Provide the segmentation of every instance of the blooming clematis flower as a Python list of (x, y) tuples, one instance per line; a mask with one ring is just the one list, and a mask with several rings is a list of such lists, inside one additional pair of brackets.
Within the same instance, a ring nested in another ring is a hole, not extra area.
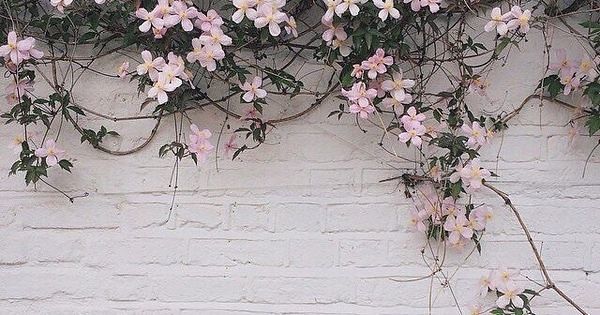
[(416, 12), (420, 11), (421, 7), (421, 0), (405, 0), (402, 2), (406, 3), (410, 3), (411, 5), (411, 9), (415, 12)]
[(455, 183), (462, 179), (463, 185), (467, 188), (473, 190), (479, 190), (482, 186), (482, 181), (492, 175), (488, 170), (480, 167), (480, 160), (477, 158), (475, 158), (466, 165), (465, 167), (457, 166), (456, 171), (450, 177), (450, 182)]
[(177, 87), (176, 85), (172, 84), (165, 73), (160, 73), (157, 80), (154, 84), (152, 88), (148, 91), (148, 97), (153, 98), (157, 98), (159, 104), (163, 104), (167, 102), (168, 98), (167, 92), (173, 92)]
[(392, 80), (387, 80), (383, 82), (382, 87), (385, 91), (389, 91), (392, 97), (397, 100), (400, 101), (404, 100), (406, 96), (405, 93), (405, 89), (412, 88), (415, 84), (415, 80), (405, 79), (404, 80), (402, 71), (401, 70), (392, 75)]
[(287, 18), (286, 14), (278, 10), (274, 9), (270, 6), (261, 6), (258, 11), (257, 17), (254, 21), (255, 27), (260, 29), (268, 25), (269, 29), (269, 33), (273, 36), (279, 36), (281, 32), (281, 29), (279, 24), (285, 22)]
[(257, 99), (265, 98), (267, 94), (266, 90), (261, 89), (262, 83), (262, 78), (255, 76), (251, 82), (247, 81), (242, 84), (240, 84), (240, 88), (244, 91), (246, 91), (242, 97), (245, 102), (251, 102)]
[(350, 55), (352, 51), (352, 44), (353, 46), (352, 38), (348, 38), (344, 40), (336, 39), (332, 40), (331, 46), (334, 50), (337, 49), (342, 56), (346, 57)]
[(353, 84), (352, 88), (348, 91), (342, 89), (342, 95), (346, 97), (351, 103), (356, 103), (362, 107), (366, 107), (371, 104), (371, 102), (377, 95), (377, 91), (374, 89), (367, 89), (365, 83), (361, 82), (356, 82), (358, 83)]
[(124, 61), (117, 69), (117, 75), (122, 79), (126, 77), (127, 76), (130, 65), (128, 61)]
[(22, 143), (25, 142), (25, 138), (21, 135), (16, 135), (12, 140), (7, 147), (15, 154), (19, 154), (22, 150)]
[(347, 11), (349, 11), (352, 16), (357, 16), (360, 11), (360, 7), (356, 4), (361, 3), (366, 3), (367, 0), (343, 0), (336, 6), (335, 11), (335, 13), (340, 17)]
[(175, 1), (172, 5), (172, 14), (167, 20), (170, 25), (175, 25), (181, 22), (182, 29), (187, 32), (192, 31), (194, 26), (191, 20), (198, 16), (198, 10), (194, 7), (188, 7), (184, 2), (180, 1)]
[(158, 71), (163, 69), (165, 66), (165, 61), (162, 57), (158, 57), (153, 60), (152, 55), (149, 51), (145, 50), (141, 54), (144, 63), (138, 65), (137, 70), (138, 75), (143, 75), (147, 73), (152, 81), (156, 81), (158, 78)]
[(519, 295), (523, 293), (524, 289), (515, 284), (515, 283), (511, 281), (499, 287), (498, 290), (503, 294), (497, 299), (496, 303), (498, 307), (503, 308), (507, 306), (512, 303), (516, 308), (522, 308), (524, 304), (523, 299)]
[(7, 40), (7, 44), (0, 46), (0, 55), (6, 59), (11, 61), (14, 65), (18, 66), (22, 62), (31, 58), (38, 59), (43, 57), (43, 53), (35, 48), (35, 39), (32, 37), (28, 37), (22, 40), (18, 40), (16, 32), (12, 31), (8, 33)]
[(572, 71), (575, 67), (574, 63), (568, 57), (566, 53), (566, 50), (561, 48), (555, 51), (556, 59), (554, 62), (550, 63), (549, 68), (552, 70), (558, 71), (560, 73), (568, 73)]
[(491, 20), (486, 24), (484, 28), (487, 33), (495, 29), (500, 36), (505, 36), (508, 31), (508, 27), (505, 21), (511, 14), (510, 12), (503, 15), (499, 7), (494, 7), (491, 12)]
[(494, 283), (494, 279), (495, 275), (493, 271), (489, 271), (488, 275), (484, 275), (480, 278), (479, 283), (479, 293), (482, 298), (487, 296), (490, 290), (491, 291), (495, 291), (496, 287)]
[(459, 212), (456, 217), (454, 216), (448, 216), (444, 224), (444, 229), (450, 233), (448, 239), (451, 244), (458, 244), (461, 238), (470, 239), (473, 235), (473, 229), (469, 227), (469, 223), (463, 212)]
[(206, 14), (202, 13), (203, 12), (198, 12), (196, 21), (195, 26), (205, 32), (209, 32), (212, 28), (216, 27), (219, 28), (223, 25), (224, 21), (216, 11), (212, 9), (209, 9)]
[(591, 80), (594, 80), (598, 75), (597, 67), (596, 62), (591, 60), (588, 55), (585, 55), (579, 62), (578, 70), (577, 71), (576, 76), (580, 78), (586, 77), (587, 78)]
[(221, 49), (220, 45), (207, 45), (203, 46), (199, 38), (194, 38), (196, 39), (192, 39), (192, 45), (194, 50), (187, 55), (188, 62), (194, 62), (198, 61), (202, 67), (206, 68), (207, 70), (211, 72), (216, 70), (217, 65), (216, 61), (221, 60), (225, 57), (225, 52)]
[(441, 0), (421, 0), (420, 2), (420, 6), (423, 7), (429, 6), (430, 11), (431, 13), (435, 13), (439, 11), (440, 7)]
[(203, 45), (212, 45), (221, 47), (222, 46), (228, 46), (232, 44), (232, 38), (224, 34), (224, 33), (219, 27), (214, 27), (199, 37), (200, 40)]
[(348, 38), (348, 36), (344, 29), (343, 25), (340, 25), (334, 26), (332, 21), (328, 20), (322, 19), (322, 23), (326, 28), (322, 35), (322, 39), (329, 44), (335, 39), (342, 40), (344, 40)]
[(73, 0), (50, 0), (50, 4), (55, 7), (58, 8), (56, 9), (62, 13), (64, 13), (64, 9), (68, 6), (72, 4)]
[(23, 96), (34, 91), (34, 82), (28, 79), (22, 79), (16, 83), (12, 80), (5, 88), (6, 95), (5, 97), (7, 101), (8, 105), (12, 106), (17, 104), (21, 102)]
[(483, 126), (482, 128), (478, 122), (473, 122), (471, 127), (466, 123), (463, 124), (461, 128), (464, 133), (469, 137), (466, 143), (468, 147), (473, 148), (484, 145), (487, 141), (486, 137), (487, 131)]
[(426, 119), (425, 115), (421, 113), (417, 113), (416, 109), (413, 105), (407, 110), (407, 114), (401, 117), (401, 122), (402, 122), (405, 129), (409, 129), (412, 127), (418, 126), (422, 125), (422, 122)]
[(370, 79), (375, 79), (378, 74), (382, 74), (387, 72), (387, 66), (391, 66), (393, 63), (393, 56), (385, 56), (385, 52), (381, 47), (376, 51), (375, 55), (371, 56), (368, 60), (362, 62), (362, 65), (365, 70), (369, 70), (367, 74)]
[(232, 19), (234, 22), (240, 24), (243, 19), (245, 15), (250, 20), (254, 20), (257, 16), (257, 12), (254, 8), (256, 5), (256, 1), (252, 0), (233, 0), (233, 5), (238, 9), (232, 14)]
[(572, 91), (576, 91), (580, 86), (581, 85), (581, 81), (579, 77), (575, 76), (575, 70), (572, 69), (572, 70), (561, 73), (560, 78), (560, 83), (564, 85), (564, 89), (563, 94), (565, 95), (569, 95)]
[(334, 16), (336, 7), (340, 4), (342, 0), (323, 0), (324, 3), (327, 9), (323, 17), (323, 19), (327, 20), (332, 21)]
[(510, 12), (514, 18), (507, 23), (508, 30), (514, 30), (518, 29), (523, 34), (527, 33), (530, 29), (529, 21), (531, 17), (531, 11), (529, 10), (522, 11), (522, 9), (518, 6), (513, 6)]
[(362, 105), (358, 103), (354, 103), (350, 105), (349, 109), (350, 113), (355, 114), (356, 114), (362, 119), (367, 119), (371, 113), (372, 114), (375, 110), (375, 107), (370, 104)]
[(227, 156), (231, 155), (231, 153), (238, 149), (237, 140), (237, 136), (236, 134), (232, 134), (224, 146), (224, 154)]
[(395, 19), (396, 19), (400, 18), (400, 14), (399, 10), (394, 7), (394, 0), (373, 0), (374, 4), (377, 8), (381, 9), (378, 15), (379, 17), (382, 21), (386, 21), (388, 17), (389, 16), (390, 16)]
[(190, 127), (192, 134), (189, 135), (190, 140), (190, 144), (188, 144), (188, 149), (191, 153), (195, 154), (197, 158), (200, 162), (204, 162), (209, 154), (215, 147), (210, 143), (209, 139), (213, 134), (207, 129), (200, 130), (194, 123)]
[(51, 139), (47, 139), (41, 148), (35, 149), (35, 155), (40, 158), (45, 158), (48, 166), (53, 166), (57, 165), (62, 158), (65, 152), (64, 150), (59, 149), (56, 145), (55, 141)]
[(409, 141), (414, 145), (417, 147), (421, 147), (422, 143), (422, 139), (421, 136), (425, 135), (425, 134), (427, 130), (425, 126), (421, 125), (409, 125), (407, 129), (407, 127), (405, 127), (406, 131), (402, 133), (400, 133), (399, 138), (400, 142), (406, 143)]
[(421, 232), (425, 232), (427, 231), (427, 227), (423, 221), (427, 219), (427, 218), (423, 216), (420, 212), (415, 209), (414, 208), (411, 212), (410, 217), (410, 227), (415, 230)]
[(139, 8), (135, 13), (136, 17), (145, 20), (139, 27), (140, 32), (148, 32), (152, 26), (155, 30), (162, 30), (164, 26), (164, 20), (159, 17), (159, 10), (155, 9), (155, 10), (149, 12), (144, 8)]

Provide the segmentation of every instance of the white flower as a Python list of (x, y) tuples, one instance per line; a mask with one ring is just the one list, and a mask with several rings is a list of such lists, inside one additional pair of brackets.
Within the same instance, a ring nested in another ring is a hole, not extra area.
[(271, 6), (261, 6), (258, 12), (258, 17), (254, 20), (254, 24), (256, 28), (262, 28), (268, 25), (270, 34), (273, 36), (279, 36), (281, 32), (280, 23), (287, 21), (287, 16), (282, 12), (275, 9)]
[(253, 100), (266, 97), (267, 93), (265, 90), (260, 88), (262, 85), (262, 78), (255, 76), (251, 82), (247, 81), (243, 84), (239, 84), (241, 89), (247, 92), (241, 98), (246, 102), (252, 102)]
[(256, 1), (252, 0), (233, 0), (233, 5), (238, 9), (232, 14), (232, 19), (234, 22), (240, 24), (243, 19), (245, 15), (248, 19), (253, 20), (257, 18), (257, 12), (254, 8), (256, 5)]
[(396, 19), (400, 18), (400, 14), (399, 10), (394, 7), (394, 0), (373, 0), (374, 4), (376, 7), (381, 9), (378, 15), (379, 17), (382, 21), (386, 21), (389, 15), (390, 16)]
[(492, 175), (488, 170), (480, 167), (480, 161), (477, 157), (467, 164), (464, 168), (459, 165), (456, 169), (456, 172), (451, 175), (450, 180), (451, 182), (455, 183), (462, 179), (464, 187), (472, 190), (476, 190), (482, 187), (482, 181)]
[(491, 20), (486, 24), (484, 28), (487, 33), (495, 29), (499, 35), (504, 36), (508, 31), (508, 27), (505, 20), (513, 14), (509, 13), (502, 15), (500, 7), (494, 7), (491, 12)]

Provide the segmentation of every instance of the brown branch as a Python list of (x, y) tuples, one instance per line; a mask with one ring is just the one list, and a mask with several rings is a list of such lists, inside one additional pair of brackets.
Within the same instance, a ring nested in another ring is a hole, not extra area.
[(504, 192), (484, 181), (483, 185), (491, 190), (501, 197), (507, 206), (510, 208), (517, 219), (521, 228), (525, 234), (542, 272), (545, 279), (545, 288), (553, 290), (582, 314), (587, 315), (588, 313), (560, 289), (556, 285), (549, 274), (539, 251), (533, 240), (530, 232), (523, 220), (519, 212), (514, 205), (508, 195)]

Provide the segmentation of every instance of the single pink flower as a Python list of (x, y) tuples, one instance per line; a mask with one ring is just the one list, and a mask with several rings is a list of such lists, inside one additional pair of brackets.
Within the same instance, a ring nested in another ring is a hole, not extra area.
[(54, 140), (50, 139), (45, 141), (42, 147), (35, 150), (35, 155), (40, 158), (46, 158), (46, 164), (51, 167), (57, 165), (59, 161), (63, 159), (63, 154), (64, 156), (65, 151), (58, 148)]

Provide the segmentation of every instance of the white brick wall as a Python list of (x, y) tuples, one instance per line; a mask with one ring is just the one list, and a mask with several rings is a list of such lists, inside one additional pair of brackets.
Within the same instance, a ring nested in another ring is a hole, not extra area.
[[(60, 143), (67, 148), (76, 167), (72, 176), (52, 171), (51, 182), (75, 194), (87, 192), (91, 195), (72, 204), (44, 187), (25, 189), (21, 178), (5, 176), (15, 157), (3, 150), (0, 155), (0, 314), (36, 313), (87, 314), (133, 313), (138, 314), (218, 314), (246, 315), (285, 314), (426, 314), (430, 282), (395, 282), (390, 278), (415, 277), (429, 273), (420, 255), (424, 237), (407, 230), (408, 204), (396, 183), (377, 183), (383, 179), (401, 174), (392, 167), (407, 167), (390, 159), (377, 148), (375, 130), (365, 135), (349, 121), (326, 120), (326, 115), (337, 105), (332, 101), (310, 115), (292, 123), (280, 126), (271, 139), (277, 143), (242, 156), (239, 162), (221, 160), (218, 172), (212, 160), (199, 170), (187, 162), (182, 169), (177, 204), (170, 222), (165, 223), (171, 198), (168, 183), (172, 162), (157, 158), (158, 147), (170, 139), (172, 127), (168, 120), (152, 145), (134, 156), (112, 157), (80, 144), (74, 130), (64, 129)], [(585, 179), (581, 177), (585, 159), (597, 139), (581, 136), (572, 147), (567, 146), (567, 130), (563, 127), (570, 112), (548, 102), (542, 108), (532, 101), (504, 135), (498, 136), (484, 154), (486, 165), (502, 176), (496, 185), (511, 195), (538, 243), (550, 272), (562, 288), (592, 314), (600, 314), (600, 207), (600, 165), (597, 155), (591, 159)], [(456, 273), (451, 284), (462, 306), (474, 302), (477, 279), (490, 267), (508, 266), (520, 268), (524, 274), (540, 280), (540, 272), (515, 220), (491, 193), (483, 196), (496, 207), (496, 217), (485, 238), (482, 256), (474, 255)], [(535, 49), (522, 54), (494, 74), (489, 100), (473, 97), (472, 102), (507, 110), (518, 105), (536, 84), (543, 58)], [(97, 109), (112, 114), (136, 113), (134, 89), (124, 90), (121, 82), (108, 81), (91, 76), (80, 91), (94, 94), (75, 96)], [(142, 141), (152, 122), (121, 124), (96, 120), (87, 123), (114, 128), (125, 136), (110, 143), (111, 147), (124, 149)], [(538, 314), (575, 314), (574, 310), (549, 291), (534, 302)], [(433, 281), (434, 314), (457, 314), (449, 289)], [(198, 124), (218, 130), (221, 114), (210, 109), (192, 115)], [(448, 273), (454, 272), (467, 253), (452, 251), (447, 254)], [(1, 141), (6, 144), (17, 129), (13, 126), (0, 128)], [(535, 35), (521, 47), (540, 47)], [(556, 46), (569, 46), (569, 40), (557, 38)], [(107, 62), (111, 68), (121, 61), (116, 59)], [(102, 84), (103, 91), (93, 89)]]

